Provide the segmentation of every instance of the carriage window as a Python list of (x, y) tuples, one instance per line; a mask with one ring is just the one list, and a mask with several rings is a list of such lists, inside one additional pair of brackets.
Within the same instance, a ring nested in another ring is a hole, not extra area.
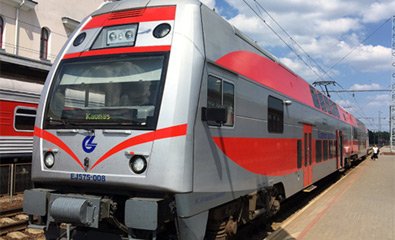
[(324, 161), (328, 160), (328, 140), (324, 140), (323, 143), (323, 155)]
[(283, 113), (283, 101), (277, 98), (270, 96), (268, 98), (268, 131), (272, 133), (283, 133), (284, 124)]
[(35, 118), (36, 114), (36, 109), (26, 108), (17, 108), (15, 115), (14, 126), (17, 131), (33, 131), (34, 127)]
[[(227, 120), (224, 124), (224, 126), (230, 126), (230, 127), (234, 125), (234, 85), (219, 78), (210, 75), (208, 78), (208, 84), (207, 107), (210, 108), (222, 108), (224, 107), (227, 111)], [(218, 124), (209, 122), (209, 124), (217, 126)]]
[(301, 140), (297, 140), (297, 167), (300, 168), (302, 167), (302, 142)]
[(313, 100), (313, 104), (314, 102), (315, 107), (320, 108), (319, 100), (318, 98), (318, 94), (317, 94), (315, 89), (311, 86), (310, 85), (310, 90)]
[(322, 141), (320, 140), (316, 140), (316, 162), (321, 162), (322, 160)]

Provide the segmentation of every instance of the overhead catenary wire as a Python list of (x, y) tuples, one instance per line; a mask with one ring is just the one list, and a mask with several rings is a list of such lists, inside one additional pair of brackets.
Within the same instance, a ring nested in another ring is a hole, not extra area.
[[(335, 64), (330, 67), (327, 71), (323, 70), (319, 63), (311, 57), (295, 39), (287, 32), (263, 6), (256, 0), (253, 0), (257, 6), (258, 11), (260, 12), (259, 8), (263, 10), (270, 18), (293, 43), (295, 45), (296, 45), (307, 58), (311, 62), (319, 69), (322, 74), (333, 80), (333, 79), (329, 74), (330, 70), (331, 70), (339, 63), (349, 56), (352, 52), (345, 56)], [(311, 65), (307, 63), (293, 47), (287, 42), (284, 39), (276, 30), (267, 23), (265, 19), (261, 16), (262, 14), (257, 12), (246, 0), (242, 0), (254, 13), (281, 41), (303, 62), (318, 78), (322, 80), (322, 76), (317, 73)], [(356, 113), (354, 114), (362, 116), (364, 118), (365, 114), (364, 114), (362, 109), (359, 105), (354, 96), (353, 99), (356, 104), (355, 106), (360, 109), (361, 112), (352, 111)], [(388, 20), (381, 25), (372, 33), (366, 38), (364, 40), (362, 43), (368, 39), (384, 25)], [(338, 92), (337, 94), (341, 100), (345, 101)]]
[(274, 34), (293, 52), (298, 58), (300, 60), (319, 78), (322, 79), (322, 78), (314, 69), (311, 65), (307, 63), (293, 47), (283, 39), (277, 31), (269, 25), (263, 17), (245, 0), (242, 1), (254, 12), (254, 13)]

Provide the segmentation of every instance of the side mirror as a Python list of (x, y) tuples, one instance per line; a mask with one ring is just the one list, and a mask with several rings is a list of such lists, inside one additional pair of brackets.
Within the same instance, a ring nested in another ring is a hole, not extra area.
[(227, 110), (224, 108), (207, 108), (203, 107), (202, 110), (202, 121), (213, 122), (214, 122), (218, 124), (222, 124), (226, 122), (227, 120)]

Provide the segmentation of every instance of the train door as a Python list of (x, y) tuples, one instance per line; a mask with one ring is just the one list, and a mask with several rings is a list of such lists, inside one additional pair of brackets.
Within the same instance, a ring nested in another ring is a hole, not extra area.
[(313, 175), (312, 166), (312, 126), (310, 125), (305, 124), (303, 130), (303, 140), (304, 152), (303, 157), (304, 155), (303, 162), (304, 183), (304, 188), (312, 184)]
[(343, 168), (344, 167), (343, 158), (343, 136), (342, 131), (338, 130), (336, 132), (336, 155), (337, 165), (337, 169)]

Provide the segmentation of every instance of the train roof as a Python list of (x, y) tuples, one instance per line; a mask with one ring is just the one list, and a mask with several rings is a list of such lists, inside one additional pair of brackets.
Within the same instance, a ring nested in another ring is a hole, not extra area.
[(0, 99), (14, 100), (18, 101), (37, 102), (39, 100), (43, 86), (42, 84), (34, 83), (12, 79), (0, 78)]
[[(105, 4), (91, 15), (94, 16), (105, 14), (111, 12), (116, 12), (129, 9), (135, 9), (140, 8), (143, 6), (147, 7), (151, 7), (169, 5), (202, 5), (201, 1), (195, 0), (165, 0), (167, 1), (159, 0), (121, 0), (113, 2), (109, 2)], [(304, 86), (299, 86), (299, 91), (301, 87), (302, 88), (306, 88), (308, 84), (311, 88), (312, 87), (310, 84), (289, 68), (285, 65), (273, 55), (261, 47), (254, 41), (235, 27), (221, 17), (225, 24), (229, 24), (232, 28), (235, 36), (239, 38), (246, 43), (252, 47), (258, 54), (258, 52), (278, 65), (278, 67), (283, 69), (290, 74), (294, 76), (290, 77), (293, 79), (290, 83), (292, 85), (293, 84), (300, 85), (297, 83), (305, 82)], [(357, 119), (351, 114), (344, 109), (342, 107), (335, 103), (339, 110), (340, 116), (338, 116), (339, 119), (348, 123), (355, 126), (360, 126), (360, 124), (357, 124)], [(297, 97), (295, 100), (304, 100)], [(291, 97), (296, 97), (291, 94), (290, 98)], [(306, 104), (306, 101), (302, 101), (302, 102)], [(304, 94), (303, 98), (307, 97)], [(314, 107), (314, 105), (310, 104), (309, 105)], [(277, 85), (276, 82), (272, 84)], [(322, 109), (316, 108), (318, 109), (322, 111)]]

